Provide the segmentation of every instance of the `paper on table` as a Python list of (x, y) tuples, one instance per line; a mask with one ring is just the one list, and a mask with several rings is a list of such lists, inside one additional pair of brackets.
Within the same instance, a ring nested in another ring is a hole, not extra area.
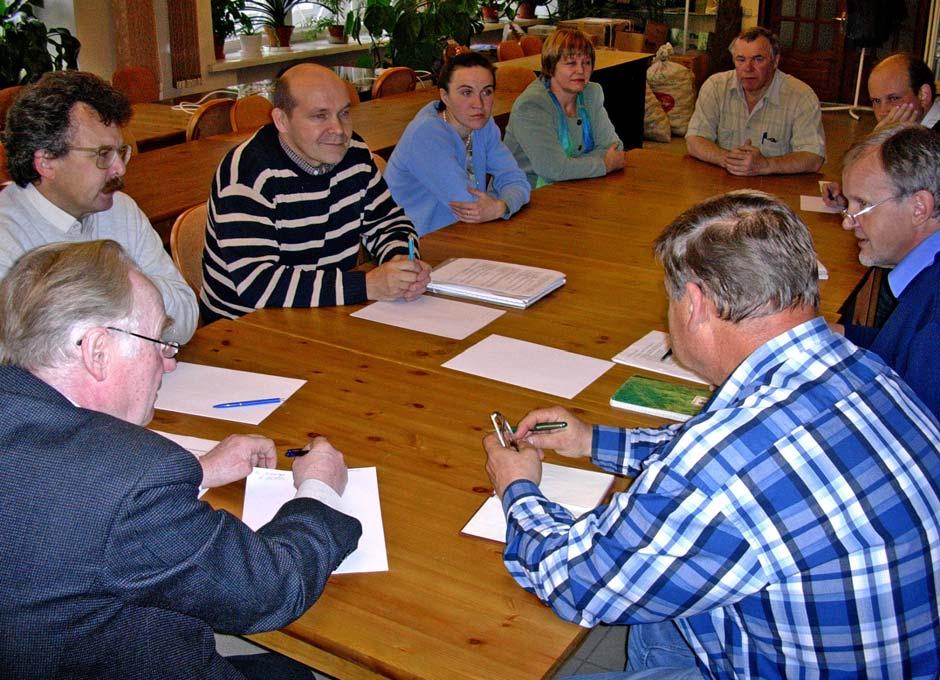
[(613, 361), (622, 364), (695, 382), (708, 384), (708, 380), (694, 372), (679, 365), (675, 360), (672, 354), (665, 356), (670, 350), (668, 334), (654, 329), (613, 357)]
[(571, 399), (613, 366), (612, 362), (494, 334), (477, 343), (444, 364), (443, 367)]
[[(614, 478), (610, 474), (546, 463), (542, 464), (542, 479), (539, 487), (547, 498), (562, 505), (577, 517), (596, 507), (610, 488)], [(505, 542), (506, 522), (500, 500), (494, 495), (487, 500), (462, 529), (462, 533), (481, 537), (500, 542)]]
[(474, 258), (455, 258), (440, 265), (432, 271), (428, 290), (437, 293), (480, 300), (496, 304), (501, 304), (523, 309), (564, 284), (566, 280), (563, 272), (542, 268)]
[(801, 195), (800, 200), (800, 210), (823, 213), (831, 213), (833, 214), (841, 212), (841, 208), (826, 206), (821, 196), (815, 196)]
[[(187, 450), (198, 458), (204, 455), (219, 443), (218, 441), (184, 435), (173, 434), (157, 430), (152, 431), (176, 443)], [(200, 487), (198, 497), (204, 495), (208, 488)]]
[(350, 315), (354, 317), (454, 339), (463, 339), (491, 322), (506, 312), (501, 310), (425, 295), (411, 301), (379, 301), (365, 307)]
[[(356, 550), (348, 556), (333, 573), (351, 573), (389, 571), (376, 472), (375, 467), (349, 469), (347, 485), (337, 510), (358, 519), (361, 523), (363, 532)], [(296, 492), (291, 471), (256, 468), (246, 479), (246, 484), (242, 520), (255, 531), (271, 520), (283, 504), (294, 498)]]
[(157, 409), (167, 410), (251, 424), (258, 424), (279, 407), (279, 403), (221, 409), (214, 409), (212, 404), (276, 397), (285, 400), (304, 384), (303, 380), (189, 363), (179, 362), (173, 372), (165, 374), (155, 405)]

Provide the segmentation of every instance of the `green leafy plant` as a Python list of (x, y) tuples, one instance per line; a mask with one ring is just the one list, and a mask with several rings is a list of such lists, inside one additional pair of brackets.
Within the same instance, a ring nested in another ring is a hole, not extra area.
[(81, 44), (65, 27), (48, 29), (42, 21), (36, 17), (35, 9), (44, 7), (44, 0), (0, 0), (0, 88), (35, 82), (45, 72), (67, 68), (75, 69)]
[(245, 7), (258, 13), (259, 16), (252, 17), (253, 23), (264, 27), (277, 28), (287, 25), (287, 20), (293, 8), (308, 0), (245, 0)]
[(252, 33), (253, 29), (250, 18), (244, 13), (244, 0), (211, 0), (211, 5), (213, 33), (226, 38), (239, 34)]
[[(374, 68), (391, 64), (436, 72), (447, 40), (452, 39), (461, 44), (469, 44), (471, 37), (482, 29), (478, 0), (367, 0), (359, 9), (348, 12), (346, 20), (346, 33), (356, 37), (361, 44), (360, 33), (364, 27), (369, 36)], [(385, 54), (383, 59), (381, 47), (386, 38)]]

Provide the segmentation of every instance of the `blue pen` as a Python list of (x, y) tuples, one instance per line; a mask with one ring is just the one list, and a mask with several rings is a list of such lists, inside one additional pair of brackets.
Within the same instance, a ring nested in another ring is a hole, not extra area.
[(220, 403), (213, 405), (213, 408), (223, 409), (224, 408), (232, 408), (248, 406), (263, 405), (267, 404), (280, 403), (283, 399), (276, 397), (268, 398), (231, 402)]
[(409, 235), (408, 246), (408, 257), (412, 262), (415, 258), (415, 253), (414, 238)]

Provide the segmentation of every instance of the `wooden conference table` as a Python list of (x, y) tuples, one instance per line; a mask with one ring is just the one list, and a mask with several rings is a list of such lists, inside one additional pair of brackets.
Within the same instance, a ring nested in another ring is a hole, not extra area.
[[(130, 161), (125, 178), (125, 190), (137, 203), (166, 241), (173, 221), (184, 210), (208, 200), (212, 178), (221, 160), (232, 147), (248, 138), (251, 133), (229, 133), (141, 153)], [(408, 124), (422, 107), (439, 96), (437, 88), (427, 88), (404, 94), (391, 96), (365, 102), (353, 108), (353, 129), (366, 141), (373, 153), (388, 158)], [(493, 114), (497, 121), (506, 121), (518, 93), (496, 91)]]
[(133, 114), (128, 124), (129, 130), (141, 151), (177, 144), (185, 141), (185, 134), (191, 115), (186, 112), (166, 104), (152, 103), (138, 103), (132, 105)]
[[(202, 328), (180, 354), (181, 360), (306, 379), (307, 383), (258, 427), (158, 411), (154, 428), (219, 440), (230, 432), (258, 432), (272, 437), (280, 449), (301, 444), (313, 433), (325, 433), (344, 454), (350, 467), (377, 466), (389, 568), (387, 573), (334, 575), (319, 602), (293, 625), (252, 638), (340, 678), (540, 678), (549, 676), (582, 639), (584, 630), (562, 621), (512, 581), (501, 563), (501, 544), (459, 535), (460, 529), (490, 492), (480, 440), (488, 428), (488, 412), (499, 408), (514, 422), (534, 406), (558, 403), (574, 409), (589, 421), (635, 426), (662, 422), (608, 407), (609, 396), (634, 370), (617, 364), (571, 401), (441, 368), (440, 364), (493, 333), (606, 359), (653, 328), (665, 328), (666, 303), (661, 271), (649, 252), (652, 240), (682, 209), (712, 194), (747, 186), (772, 191), (798, 207), (800, 193), (814, 193), (817, 176), (741, 179), (688, 159), (649, 150), (630, 151), (625, 171), (602, 178), (554, 185), (534, 192), (531, 205), (507, 222), (452, 226), (421, 239), (422, 256), (434, 265), (451, 256), (477, 256), (557, 268), (569, 275), (567, 284), (526, 311), (512, 310), (465, 340), (450, 340), (351, 318), (358, 306), (304, 310), (259, 310), (237, 321), (224, 321)], [(853, 236), (839, 228), (836, 216), (801, 213), (814, 233), (820, 258), (830, 270), (830, 279), (822, 283), (823, 309), (829, 318), (861, 274)], [(243, 484), (212, 490), (206, 499), (239, 515)], [(548, 461), (583, 465), (546, 452)]]
[[(653, 55), (601, 48), (595, 51), (595, 65), (591, 80), (601, 85), (604, 91), (604, 105), (613, 124), (626, 149), (641, 148), (643, 140), (643, 123), (645, 108), (645, 96), (646, 70)], [(497, 68), (507, 65), (519, 66), (533, 70), (538, 74), (541, 70), (541, 55), (528, 56), (494, 63)]]

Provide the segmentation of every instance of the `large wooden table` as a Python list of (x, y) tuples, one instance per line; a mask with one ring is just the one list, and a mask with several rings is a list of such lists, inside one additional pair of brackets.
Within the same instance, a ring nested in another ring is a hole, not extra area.
[[(653, 55), (649, 54), (606, 49), (596, 49), (595, 54), (595, 65), (591, 79), (601, 85), (604, 91), (605, 109), (626, 149), (639, 148), (643, 146), (643, 123), (645, 108), (645, 96), (646, 70)], [(530, 69), (537, 73), (541, 73), (541, 55), (528, 56), (494, 63), (497, 68), (507, 65), (519, 66)]]
[[(221, 160), (232, 147), (249, 137), (251, 133), (229, 133), (145, 152), (134, 157), (128, 165), (125, 190), (137, 203), (166, 241), (173, 221), (184, 210), (208, 200), (212, 178)], [(421, 108), (438, 97), (437, 88), (427, 88), (410, 93), (392, 96), (366, 102), (353, 108), (354, 130), (362, 136), (373, 152), (387, 158), (410, 122)], [(517, 93), (496, 91), (493, 114), (497, 122), (506, 122)]]
[(132, 105), (133, 112), (128, 127), (140, 150), (143, 151), (185, 142), (185, 132), (191, 116), (186, 112), (165, 104), (153, 103), (138, 103)]
[[(426, 236), (421, 242), (422, 256), (433, 264), (453, 255), (479, 256), (559, 268), (568, 274), (568, 284), (526, 311), (509, 311), (484, 329), (459, 342), (351, 318), (354, 307), (301, 310), (259, 310), (235, 322), (221, 322), (202, 328), (180, 354), (183, 360), (307, 379), (307, 384), (258, 427), (159, 411), (154, 424), (158, 429), (218, 439), (231, 432), (259, 432), (272, 437), (280, 448), (302, 444), (311, 433), (325, 433), (346, 455), (349, 466), (377, 466), (390, 571), (386, 573), (332, 576), (321, 600), (292, 626), (252, 638), (338, 677), (529, 679), (549, 676), (580, 641), (585, 631), (562, 621), (512, 581), (501, 564), (501, 545), (459, 535), (459, 530), (490, 492), (480, 441), (494, 408), (516, 420), (534, 406), (559, 403), (574, 409), (590, 421), (633, 426), (663, 422), (608, 407), (609, 395), (635, 370), (617, 365), (571, 401), (445, 369), (440, 364), (493, 332), (606, 359), (652, 328), (664, 329), (666, 304), (661, 271), (649, 251), (652, 240), (682, 209), (710, 195), (747, 186), (772, 191), (797, 206), (800, 193), (813, 193), (817, 176), (742, 179), (689, 159), (650, 150), (629, 151), (625, 171), (602, 178), (552, 185), (534, 192), (531, 205), (510, 220), (481, 225), (456, 225)], [(803, 213), (832, 277), (822, 285), (824, 314), (830, 316), (861, 273), (852, 235), (840, 229), (835, 216)], [(236, 484), (209, 493), (209, 502), (239, 514), (244, 486)], [(548, 461), (575, 464), (548, 452)]]

